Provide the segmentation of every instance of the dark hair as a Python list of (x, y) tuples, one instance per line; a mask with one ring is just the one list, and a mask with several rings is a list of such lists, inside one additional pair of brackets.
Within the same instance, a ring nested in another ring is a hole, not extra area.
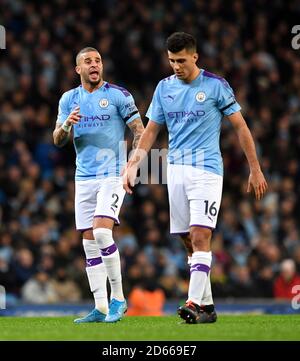
[(89, 52), (94, 51), (99, 53), (100, 52), (96, 49), (92, 47), (86, 47), (81, 50), (79, 52), (76, 56), (76, 65), (78, 65), (80, 56), (85, 53)]
[(176, 53), (184, 49), (196, 52), (197, 48), (196, 39), (191, 35), (184, 32), (176, 32), (174, 33), (168, 37), (166, 44), (167, 44), (167, 48), (170, 52), (175, 53)]

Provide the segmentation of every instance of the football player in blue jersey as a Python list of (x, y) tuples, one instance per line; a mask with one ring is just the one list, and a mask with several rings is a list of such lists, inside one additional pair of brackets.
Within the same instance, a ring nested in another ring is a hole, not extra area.
[[(95, 299), (95, 308), (87, 316), (75, 320), (74, 323), (97, 322), (115, 322), (121, 319), (127, 308), (123, 293), (120, 260), (120, 256), (112, 235), (113, 226), (119, 223), (118, 217), (125, 193), (120, 172), (126, 163), (126, 148), (124, 140), (124, 135), (126, 124), (133, 133), (133, 148), (137, 145), (144, 128), (132, 95), (125, 89), (109, 83), (103, 80), (103, 65), (100, 53), (94, 48), (88, 47), (81, 50), (76, 57), (76, 72), (80, 75), (81, 85), (64, 93), (60, 100), (57, 121), (53, 136), (55, 145), (64, 146), (72, 133), (76, 156), (75, 189), (75, 214), (76, 228), (82, 232), (84, 250), (86, 257), (86, 269), (90, 287)], [(110, 283), (111, 292), (109, 306), (106, 286), (107, 276)]]
[(210, 272), (212, 257), (210, 245), (213, 230), (216, 226), (217, 218), (221, 201), (223, 177), (223, 164), (219, 144), (221, 122), (224, 116), (231, 122), (238, 136), (239, 141), (248, 161), (250, 172), (248, 183), (248, 193), (253, 189), (257, 200), (261, 199), (268, 187), (257, 158), (254, 142), (248, 127), (240, 111), (241, 107), (236, 101), (233, 91), (226, 80), (197, 66), (198, 57), (195, 38), (189, 34), (178, 32), (171, 35), (167, 40), (168, 60), (175, 74), (159, 82), (155, 90), (147, 115), (149, 121), (137, 147), (126, 168), (124, 175), (124, 189), (131, 195), (139, 165), (153, 144), (163, 124), (166, 124), (169, 134), (169, 145), (167, 178), (170, 208), (170, 232), (181, 236), (188, 251), (188, 262), (190, 266), (190, 278), (187, 302), (178, 309), (178, 314), (188, 323), (208, 323), (215, 322), (217, 318), (212, 297), (210, 278)]

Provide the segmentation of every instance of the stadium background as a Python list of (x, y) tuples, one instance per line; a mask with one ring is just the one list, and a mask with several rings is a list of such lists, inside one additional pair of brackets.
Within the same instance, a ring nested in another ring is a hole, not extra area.
[[(80, 1), (54, 0), (47, 4), (37, 1), (18, 1), (0, 0), (0, 24), (6, 27), (6, 49), (0, 52), (0, 282), (6, 289), (9, 302), (43, 303), (78, 302), (91, 298), (85, 273), (85, 262), (80, 235), (74, 229), (74, 153), (72, 143), (60, 150), (52, 144), (52, 133), (56, 120), (58, 101), (62, 93), (79, 84), (79, 80), (74, 71), (74, 57), (80, 49), (89, 45), (98, 48), (104, 60), (104, 79), (125, 87), (134, 95), (139, 111), (144, 116), (158, 81), (172, 73), (165, 53), (165, 39), (174, 31), (184, 31), (194, 34), (198, 40), (201, 67), (225, 77), (231, 84), (255, 140), (259, 157), (269, 185), (269, 192), (262, 202), (257, 202), (245, 192), (248, 177), (248, 166), (231, 125), (224, 119), (221, 140), (225, 172), (223, 199), (217, 229), (214, 233), (212, 247), (214, 254), (211, 277), (214, 297), (229, 298), (251, 297), (270, 298), (282, 296), (282, 287), (275, 287), (281, 274), (281, 262), (286, 259), (292, 259), (297, 269), (293, 282), (300, 285), (299, 193), (300, 189), (300, 63), (299, 52), (291, 47), (291, 29), (300, 19), (300, 1), (266, 0), (242, 1), (157, 1)], [(115, 238), (121, 253), (124, 287), (127, 296), (137, 286), (150, 290), (162, 288), (167, 300), (185, 298), (188, 285), (188, 271), (185, 252), (178, 238), (169, 235), (168, 201), (165, 185), (140, 185), (133, 196), (126, 197), (120, 216), (121, 226), (115, 228)], [(167, 140), (166, 132), (162, 132), (155, 146), (166, 148)]]

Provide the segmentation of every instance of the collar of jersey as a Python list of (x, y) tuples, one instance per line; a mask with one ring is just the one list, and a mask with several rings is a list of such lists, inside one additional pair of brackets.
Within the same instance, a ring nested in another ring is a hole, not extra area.
[(85, 89), (82, 85), (81, 83), (80, 86), (83, 90), (85, 92), (88, 94), (92, 94), (90, 95), (97, 93), (99, 91), (103, 90), (103, 89), (107, 83), (108, 82), (104, 81), (100, 88), (99, 88), (91, 93)]

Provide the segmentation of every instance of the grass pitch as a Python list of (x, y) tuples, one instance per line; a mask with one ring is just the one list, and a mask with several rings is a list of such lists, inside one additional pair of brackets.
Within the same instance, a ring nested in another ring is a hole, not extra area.
[(294, 340), (300, 340), (300, 315), (219, 315), (217, 323), (211, 324), (207, 324), (191, 325), (182, 323), (178, 316), (152, 317), (126, 317), (120, 322), (113, 324), (98, 323), (94, 324), (73, 324), (73, 317), (0, 317), (0, 340), (94, 340), (101, 341), (146, 340), (151, 341), (182, 340), (187, 341), (218, 340)]

